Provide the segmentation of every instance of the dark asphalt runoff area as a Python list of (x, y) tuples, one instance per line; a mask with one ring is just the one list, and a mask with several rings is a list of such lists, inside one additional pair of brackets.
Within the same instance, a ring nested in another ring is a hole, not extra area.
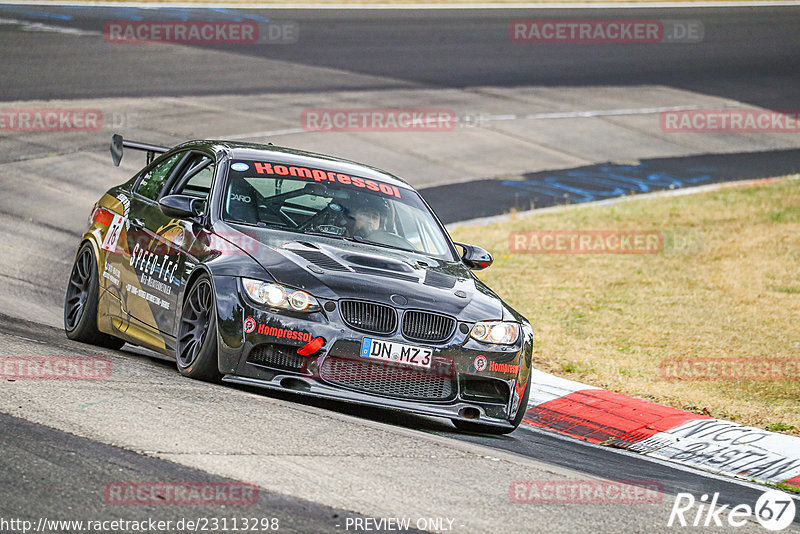
[[(656, 158), (643, 160), (634, 164), (620, 164), (606, 163), (570, 169), (529, 173), (519, 179), (507, 180), (488, 179), (421, 189), (422, 195), (445, 224), (463, 221), (466, 213), (471, 219), (541, 208), (609, 199), (627, 195), (646, 193), (726, 182), (790, 175), (800, 171), (800, 150), (781, 150), (776, 151), (728, 154), (712, 154), (671, 158)], [(459, 198), (459, 203), (453, 203), (452, 198)]]

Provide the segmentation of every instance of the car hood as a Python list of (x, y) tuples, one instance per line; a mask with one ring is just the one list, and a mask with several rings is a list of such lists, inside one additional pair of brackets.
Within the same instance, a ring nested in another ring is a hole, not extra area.
[(281, 284), (304, 290), (321, 299), (363, 299), (400, 307), (431, 310), (458, 317), (462, 321), (513, 319), (517, 314), (507, 306), (461, 262), (446, 261), (411, 252), (334, 238), (269, 229), (221, 223), (218, 234), (229, 235), (242, 234), (238, 246), (259, 263), (273, 280)]

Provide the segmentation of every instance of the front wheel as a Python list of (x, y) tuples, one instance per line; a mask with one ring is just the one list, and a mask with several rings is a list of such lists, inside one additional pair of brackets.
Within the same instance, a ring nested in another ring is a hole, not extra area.
[(218, 368), (216, 320), (216, 314), (215, 303), (211, 281), (208, 275), (203, 274), (196, 281), (190, 289), (181, 313), (176, 351), (177, 368), (182, 375), (196, 379), (214, 382), (219, 381), (222, 376)]
[(512, 427), (497, 427), (476, 422), (453, 419), (452, 421), (456, 428), (462, 431), (471, 433), (482, 434), (503, 435), (508, 434), (516, 430), (521, 423), (524, 417), (526, 411), (530, 393), (532, 380), (532, 376), (529, 376), (528, 381), (515, 418), (511, 421)]
[(98, 321), (99, 279), (96, 259), (93, 247), (88, 241), (80, 247), (71, 272), (65, 297), (64, 312), (64, 328), (68, 338), (77, 341), (114, 349), (120, 348), (126, 343), (122, 340), (100, 332), (97, 325)]

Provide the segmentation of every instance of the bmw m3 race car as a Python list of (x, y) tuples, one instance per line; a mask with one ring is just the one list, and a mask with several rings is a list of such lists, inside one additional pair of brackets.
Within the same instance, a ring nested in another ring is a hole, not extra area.
[(66, 291), (64, 321), (68, 338), (119, 349), (126, 341), (176, 359), (179, 372), (192, 378), (246, 384), (451, 419), (456, 427), (466, 431), (505, 434), (520, 425), (531, 389), (532, 328), (526, 319), (506, 304), (471, 272), (489, 267), (494, 258), (480, 247), (455, 243), (420, 195), (408, 183), (388, 173), (344, 159), (268, 145), (208, 140), (187, 142), (171, 148), (124, 140), (115, 134), (110, 150), (117, 166), (125, 148), (147, 151), (147, 165), (128, 181), (107, 191), (95, 205), (79, 247)]

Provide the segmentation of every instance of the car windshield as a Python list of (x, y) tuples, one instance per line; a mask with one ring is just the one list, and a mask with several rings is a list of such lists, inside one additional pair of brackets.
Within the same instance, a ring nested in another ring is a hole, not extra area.
[(230, 163), (223, 207), (223, 218), (227, 221), (280, 228), (285, 230), (352, 240), (411, 251), (452, 261), (453, 257), (447, 239), (429, 210), (415, 191), (370, 179), (319, 169), (266, 162), (238, 161)]

